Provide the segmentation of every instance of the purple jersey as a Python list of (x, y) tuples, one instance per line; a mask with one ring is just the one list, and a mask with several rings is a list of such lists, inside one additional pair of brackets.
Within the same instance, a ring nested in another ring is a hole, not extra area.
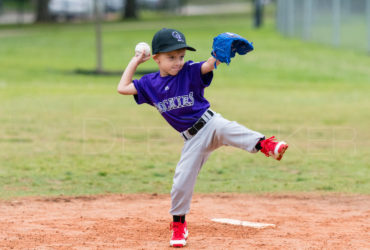
[(212, 71), (204, 75), (201, 74), (201, 65), (205, 62), (196, 63), (191, 61), (187, 61), (177, 75), (161, 77), (159, 71), (157, 72), (145, 75), (139, 80), (133, 80), (134, 85), (138, 93), (134, 98), (138, 104), (146, 103), (156, 107), (161, 114), (171, 126), (180, 132), (184, 131), (192, 126), (210, 106), (209, 102), (204, 97), (204, 88), (209, 86), (213, 77), (213, 73)]

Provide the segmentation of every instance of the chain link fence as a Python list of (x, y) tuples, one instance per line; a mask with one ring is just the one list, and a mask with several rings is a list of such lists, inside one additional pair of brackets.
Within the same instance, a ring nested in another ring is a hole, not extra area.
[(370, 0), (277, 0), (277, 27), (279, 31), (286, 36), (291, 37), (300, 37), (305, 40), (313, 41), (322, 43), (331, 44), (337, 47), (341, 46), (366, 51), (370, 54)]

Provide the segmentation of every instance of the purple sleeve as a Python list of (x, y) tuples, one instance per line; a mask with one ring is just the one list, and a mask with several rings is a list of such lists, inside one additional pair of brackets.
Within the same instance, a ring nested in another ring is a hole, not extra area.
[(193, 77), (192, 78), (193, 80), (200, 83), (204, 88), (209, 86), (211, 84), (213, 77), (213, 71), (209, 71), (211, 72), (205, 74), (201, 74), (201, 67), (204, 62), (205, 64), (205, 61), (197, 63), (190, 63), (189, 65), (191, 73)]
[(134, 95), (134, 98), (137, 103), (137, 104), (141, 104), (146, 103), (152, 105), (152, 103), (148, 94), (147, 87), (148, 89), (147, 82), (145, 76), (144, 76), (139, 80), (135, 79), (134, 78), (133, 83), (137, 91), (137, 93), (138, 94)]

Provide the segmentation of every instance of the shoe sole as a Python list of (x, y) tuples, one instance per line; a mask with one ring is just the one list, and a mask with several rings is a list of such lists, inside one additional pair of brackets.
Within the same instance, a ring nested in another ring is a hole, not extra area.
[(276, 154), (274, 158), (279, 161), (281, 160), (285, 152), (288, 148), (289, 147), (288, 144), (284, 143), (279, 147), (278, 152), (277, 156)]
[(184, 244), (178, 243), (180, 244), (170, 244), (170, 246), (176, 248), (180, 248), (186, 246), (186, 241)]
[(186, 236), (185, 241), (184, 243), (171, 243), (170, 241), (170, 246), (176, 248), (180, 248), (186, 246), (186, 240), (189, 238), (187, 237)]

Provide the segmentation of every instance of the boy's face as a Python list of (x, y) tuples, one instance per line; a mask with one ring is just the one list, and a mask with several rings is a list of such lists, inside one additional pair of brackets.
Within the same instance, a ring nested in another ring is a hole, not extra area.
[(178, 74), (178, 73), (182, 68), (184, 64), (184, 59), (186, 51), (186, 49), (179, 49), (181, 50), (177, 50), (169, 52), (165, 52), (159, 53), (154, 55), (153, 58), (159, 66), (160, 74), (163, 78), (165, 76), (172, 75), (173, 76)]

